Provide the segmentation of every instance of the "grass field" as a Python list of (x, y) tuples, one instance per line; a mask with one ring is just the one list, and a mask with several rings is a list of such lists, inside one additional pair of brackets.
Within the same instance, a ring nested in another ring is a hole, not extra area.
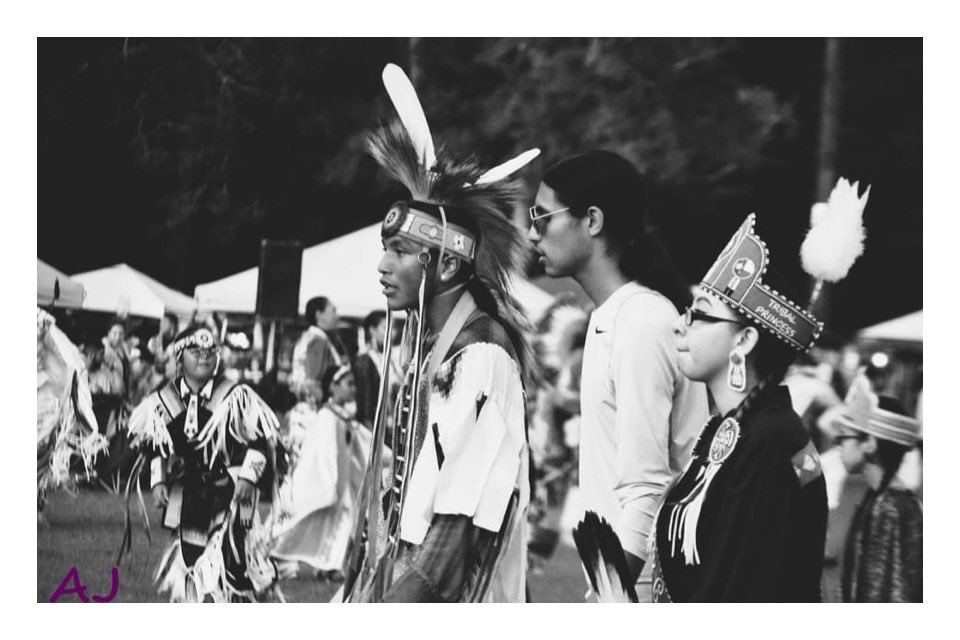
[[(109, 594), (111, 584), (111, 572), (121, 539), (123, 524), (123, 513), (121, 499), (102, 491), (81, 491), (77, 496), (60, 492), (50, 497), (44, 513), (46, 524), (38, 524), (37, 571), (37, 602), (47, 602), (71, 567), (75, 567), (88, 596)], [(159, 511), (149, 507), (153, 540), (148, 542), (141, 522), (135, 520), (132, 549), (118, 568), (118, 590), (114, 602), (161, 602), (167, 600), (155, 592), (153, 574), (163, 551), (172, 539), (172, 533), (159, 527)], [(560, 544), (555, 557), (541, 569), (529, 575), (530, 589), (534, 602), (582, 602), (584, 585), (576, 550)], [(282, 582), (281, 589), (289, 602), (328, 602), (336, 590), (336, 585), (320, 585), (310, 574)], [(67, 593), (59, 602), (76, 601), (76, 596)]]

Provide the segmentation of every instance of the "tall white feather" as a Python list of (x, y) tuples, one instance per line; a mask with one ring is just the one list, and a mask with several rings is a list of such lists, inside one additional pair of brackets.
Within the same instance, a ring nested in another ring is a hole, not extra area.
[(869, 186), (862, 196), (858, 195), (858, 183), (850, 184), (845, 178), (840, 178), (831, 193), (825, 207), (818, 204), (812, 210), (812, 224), (801, 247), (801, 259), (804, 270), (817, 280), (836, 282), (844, 278), (855, 261), (863, 253), (865, 233), (861, 218), (870, 193)]
[(425, 114), (414, 87), (409, 79), (400, 67), (391, 63), (385, 66), (382, 75), (383, 83), (394, 106), (418, 153), (421, 162), (426, 169), (430, 169), (436, 164), (436, 156), (433, 141)]
[(523, 153), (487, 171), (476, 180), (475, 184), (480, 185), (499, 181), (515, 172), (529, 163), (540, 155), (540, 149), (534, 148)]

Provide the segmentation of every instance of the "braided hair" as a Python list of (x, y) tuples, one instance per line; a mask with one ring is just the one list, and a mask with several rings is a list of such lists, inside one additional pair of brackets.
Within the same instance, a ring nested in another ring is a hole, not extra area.
[(733, 417), (737, 422), (742, 424), (743, 420), (757, 400), (779, 385), (796, 356), (796, 351), (765, 330), (758, 329), (758, 342), (752, 352), (754, 368), (760, 380), (756, 386), (752, 389), (736, 409)]
[[(907, 446), (888, 440), (877, 438), (877, 448), (873, 455), (874, 461), (883, 469), (883, 475), (876, 494), (879, 494), (886, 490), (896, 475), (908, 450)], [(880, 409), (906, 416), (909, 415), (901, 403), (894, 397), (881, 395), (878, 404)]]

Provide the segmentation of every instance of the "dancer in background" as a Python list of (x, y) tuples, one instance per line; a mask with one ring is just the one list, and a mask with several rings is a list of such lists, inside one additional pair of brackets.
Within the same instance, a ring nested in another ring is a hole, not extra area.
[(47, 493), (59, 487), (74, 488), (76, 479), (71, 472), (71, 462), (78, 460), (82, 463), (85, 476), (89, 479), (96, 456), (106, 451), (107, 441), (99, 432), (93, 409), (84, 360), (77, 348), (56, 325), (55, 320), (49, 313), (37, 308), (37, 499), (38, 521), (42, 519)]
[[(279, 576), (275, 565), (268, 556), (272, 517), (263, 525), (258, 510), (258, 485), (268, 468), (276, 478), (277, 419), (270, 408), (246, 385), (233, 383), (219, 374), (219, 345), (215, 335), (207, 326), (191, 325), (178, 335), (172, 347), (179, 366), (177, 377), (145, 398), (132, 413), (129, 422), (130, 448), (141, 453), (127, 482), (127, 500), (143, 466), (149, 464), (151, 489), (157, 506), (163, 508), (163, 527), (174, 531), (175, 539), (165, 552), (156, 575), (160, 593), (169, 592), (171, 602), (256, 601), (272, 595)], [(130, 545), (130, 522), (128, 517), (121, 555)]]
[(357, 420), (352, 409), (356, 390), (350, 365), (329, 367), (321, 379), (325, 400), (318, 413), (304, 425), (303, 437), (291, 472), (283, 487), (285, 520), (278, 529), (278, 538), (271, 555), (281, 561), (304, 563), (312, 567), (320, 579), (342, 580), (346, 552), (356, 513), (356, 501), (369, 455), (372, 433)]

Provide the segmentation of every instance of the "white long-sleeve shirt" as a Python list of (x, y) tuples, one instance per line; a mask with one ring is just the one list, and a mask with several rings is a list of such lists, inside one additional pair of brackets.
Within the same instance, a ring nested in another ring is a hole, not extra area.
[(584, 509), (595, 511), (613, 525), (625, 550), (647, 560), (647, 541), (658, 506), (669, 483), (683, 470), (695, 440), (708, 417), (707, 393), (704, 384), (688, 381), (680, 372), (673, 328), (679, 317), (671, 302), (658, 293), (631, 281), (619, 288), (594, 311), (589, 323), (583, 361), (581, 394), (580, 485)]

